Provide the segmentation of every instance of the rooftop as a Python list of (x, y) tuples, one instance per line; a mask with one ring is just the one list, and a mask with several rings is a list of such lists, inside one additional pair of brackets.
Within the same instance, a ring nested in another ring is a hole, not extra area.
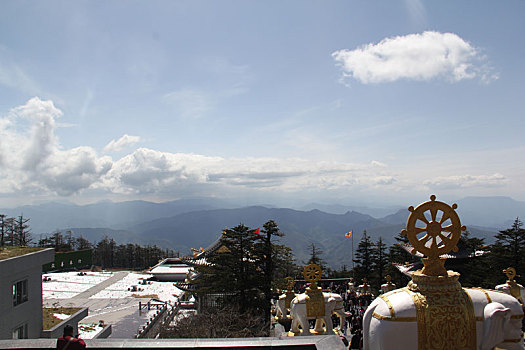
[(23, 255), (31, 253), (42, 250), (44, 248), (32, 247), (20, 247), (16, 246), (10, 247), (4, 246), (6, 247), (0, 247), (0, 260), (3, 260)]

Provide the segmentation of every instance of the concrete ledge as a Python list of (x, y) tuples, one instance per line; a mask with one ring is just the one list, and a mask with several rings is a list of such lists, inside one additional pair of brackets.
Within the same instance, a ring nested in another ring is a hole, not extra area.
[(41, 338), (57, 338), (63, 335), (63, 330), (66, 325), (69, 324), (73, 327), (73, 334), (78, 334), (78, 322), (87, 316), (88, 316), (88, 308), (83, 308), (60, 323), (52, 328), (48, 330), (43, 330), (41, 334)]
[(101, 332), (100, 332), (93, 337), (93, 339), (105, 339), (109, 337), (112, 333), (112, 326), (110, 325), (106, 325)]
[[(238, 348), (241, 349), (268, 350), (276, 348), (280, 350), (344, 350), (345, 346), (339, 337), (335, 335), (321, 335), (317, 336), (286, 337), (280, 338), (231, 338), (203, 339), (101, 339), (85, 340), (88, 349), (173, 349), (185, 349), (214, 350), (227, 348), (232, 349)], [(21, 340), (0, 340), (0, 349), (15, 349), (19, 350), (32, 349), (47, 349), (56, 348), (56, 340), (52, 339), (25, 339)]]

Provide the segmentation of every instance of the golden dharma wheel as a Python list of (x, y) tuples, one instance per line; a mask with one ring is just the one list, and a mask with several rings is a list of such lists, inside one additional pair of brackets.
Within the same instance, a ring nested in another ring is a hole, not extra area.
[(450, 206), (444, 202), (436, 201), (436, 196), (432, 195), (429, 201), (423, 203), (415, 208), (411, 206), (407, 209), (411, 212), (407, 222), (406, 230), (402, 230), (402, 234), (407, 235), (409, 241), (413, 248), (412, 253), (419, 252), (430, 258), (436, 258), (453, 250), (457, 251), (457, 244), (461, 235), (461, 231), (466, 230), (466, 227), (461, 225), (460, 218), (456, 212), (457, 204)]
[(507, 269), (503, 270), (508, 279), (512, 281), (517, 275), (516, 273), (516, 269), (512, 267), (508, 267)]
[(303, 275), (306, 281), (311, 283), (319, 281), (321, 279), (322, 271), (319, 265), (315, 264), (310, 264), (305, 266), (303, 271)]

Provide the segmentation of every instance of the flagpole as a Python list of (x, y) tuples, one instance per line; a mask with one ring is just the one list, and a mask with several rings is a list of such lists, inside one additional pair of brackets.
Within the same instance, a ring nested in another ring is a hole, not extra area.
[(354, 257), (354, 238), (353, 229), (352, 231), (352, 236), (351, 234), (352, 244), (352, 273), (354, 281), (355, 284), (355, 274)]

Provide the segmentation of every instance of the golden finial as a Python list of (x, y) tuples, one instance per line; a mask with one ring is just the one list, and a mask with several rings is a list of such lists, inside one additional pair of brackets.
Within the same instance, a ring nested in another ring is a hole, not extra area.
[(310, 264), (305, 266), (303, 271), (303, 275), (306, 281), (311, 283), (310, 288), (314, 289), (317, 288), (317, 282), (321, 279), (322, 271), (319, 265), (315, 264)]
[(516, 277), (520, 277), (520, 276), (516, 274), (516, 269), (512, 267), (508, 267), (508, 268), (503, 270), (508, 279), (506, 282), (509, 287), (509, 291), (511, 295), (518, 299), (522, 304), (521, 294), (521, 290), (517, 283), (514, 279)]
[(508, 268), (503, 270), (503, 271), (507, 277), (509, 281), (514, 281), (515, 276), (516, 277), (520, 277), (520, 276), (516, 274), (516, 269), (512, 267), (508, 267)]
[(285, 278), (287, 282), (287, 290), (293, 290), (295, 285), (295, 281), (293, 277), (287, 277)]
[[(436, 201), (436, 196), (432, 195), (429, 201), (423, 203), (416, 207), (411, 206), (407, 209), (411, 212), (407, 221), (407, 227), (401, 233), (407, 236), (413, 248), (412, 254), (419, 252), (428, 257), (423, 259), (424, 267), (422, 271), (423, 274), (433, 276), (446, 276), (447, 272), (444, 266), (445, 259), (440, 258), (441, 255), (458, 250), (457, 245), (462, 231), (466, 230), (466, 227), (461, 225), (460, 218), (456, 212), (457, 204), (450, 206), (443, 202)], [(415, 226), (422, 223), (424, 227)]]
[(392, 277), (390, 275), (386, 275), (385, 278), (385, 280), (388, 282), (386, 283), (391, 283), (391, 281)]

